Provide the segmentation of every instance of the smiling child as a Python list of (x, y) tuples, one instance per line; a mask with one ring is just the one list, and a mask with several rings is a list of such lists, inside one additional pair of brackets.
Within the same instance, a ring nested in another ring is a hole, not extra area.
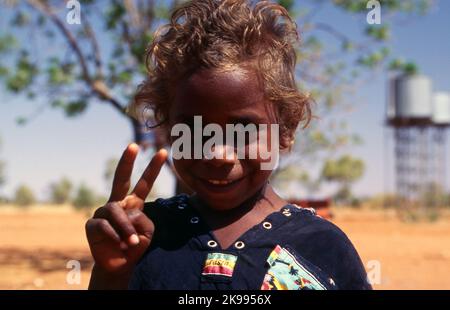
[[(171, 130), (180, 123), (193, 130), (195, 118), (201, 117), (203, 124), (225, 131), (229, 124), (270, 128), (256, 139), (251, 139), (249, 133), (243, 133), (244, 139), (226, 139), (209, 145), (215, 156), (173, 156), (173, 165), (179, 178), (195, 194), (178, 196), (149, 203), (144, 202), (168, 154), (163, 150), (157, 152), (132, 192), (128, 194), (133, 163), (138, 151), (137, 145), (131, 144), (124, 152), (117, 169), (109, 202), (97, 210), (86, 226), (88, 240), (95, 262), (90, 285), (91, 289), (125, 288), (136, 289), (292, 289), (370, 289), (362, 263), (351, 242), (340, 229), (310, 211), (288, 203), (274, 191), (269, 182), (272, 169), (262, 169), (264, 163), (273, 159), (259, 153), (255, 156), (238, 156), (239, 150), (248, 155), (252, 146), (261, 151), (263, 145), (270, 145), (272, 158), (275, 150), (283, 152), (289, 149), (300, 124), (306, 125), (311, 118), (310, 99), (298, 90), (295, 79), (297, 32), (296, 26), (282, 6), (266, 1), (255, 3), (243, 0), (198, 0), (188, 2), (174, 12), (169, 23), (157, 32), (147, 54), (148, 78), (140, 87), (131, 110), (139, 116), (144, 109), (152, 109), (160, 127), (166, 132), (173, 145), (179, 137)], [(207, 137), (202, 136), (200, 143), (192, 140), (192, 150), (183, 153), (194, 153)]]

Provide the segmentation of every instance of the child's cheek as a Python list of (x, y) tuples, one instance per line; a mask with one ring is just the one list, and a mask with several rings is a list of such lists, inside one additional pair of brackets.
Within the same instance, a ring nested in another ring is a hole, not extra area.
[(182, 181), (188, 181), (190, 177), (189, 170), (192, 165), (193, 160), (183, 159), (179, 159), (177, 160), (173, 160), (175, 171), (180, 178), (184, 180)]
[(280, 146), (279, 145), (279, 136), (273, 129), (271, 130), (259, 132), (258, 139), (250, 141), (249, 142), (244, 149), (238, 149), (238, 155), (239, 159), (244, 159), (252, 162), (252, 166), (258, 165), (258, 167), (253, 167), (256, 169), (273, 171), (277, 167), (279, 159)]

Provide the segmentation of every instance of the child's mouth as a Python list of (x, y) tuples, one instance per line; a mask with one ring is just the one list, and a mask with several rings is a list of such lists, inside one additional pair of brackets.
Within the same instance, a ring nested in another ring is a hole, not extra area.
[(236, 188), (241, 182), (245, 177), (243, 177), (236, 179), (232, 180), (224, 179), (207, 179), (199, 178), (200, 181), (203, 186), (207, 191), (217, 193), (223, 193), (228, 192)]
[(227, 185), (235, 181), (227, 180), (218, 180), (210, 179), (206, 181), (214, 185)]

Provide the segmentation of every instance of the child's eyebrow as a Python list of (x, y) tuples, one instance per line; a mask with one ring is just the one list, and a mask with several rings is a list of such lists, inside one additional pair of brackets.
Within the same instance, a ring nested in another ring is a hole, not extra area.
[[(227, 122), (231, 124), (236, 124), (240, 123), (242, 124), (259, 123), (263, 123), (267, 122), (267, 119), (256, 113), (246, 112), (241, 112), (234, 115), (231, 114), (228, 118)], [(179, 123), (186, 123), (188, 124), (193, 122), (194, 120), (194, 115), (179, 114), (175, 118), (176, 122)]]
[(230, 118), (230, 123), (240, 123), (244, 124), (255, 123), (265, 122), (267, 121), (265, 118), (260, 115), (256, 113), (246, 112), (242, 113), (242, 112), (235, 116), (231, 115)]
[(179, 114), (175, 116), (175, 121), (178, 123), (189, 123), (194, 121), (194, 115)]
[(243, 125), (255, 123), (259, 123), (264, 121), (263, 119), (259, 117), (247, 116), (239, 116), (241, 117), (233, 118), (230, 121), (230, 123), (237, 124), (243, 124)]

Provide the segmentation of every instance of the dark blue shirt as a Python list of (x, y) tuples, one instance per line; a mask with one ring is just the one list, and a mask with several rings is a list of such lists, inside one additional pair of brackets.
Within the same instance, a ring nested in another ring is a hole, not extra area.
[(354, 247), (345, 234), (337, 227), (328, 221), (316, 216), (313, 211), (292, 205), (286, 205), (281, 211), (270, 214), (263, 221), (246, 232), (232, 245), (226, 249), (221, 248), (208, 227), (199, 214), (189, 203), (189, 196), (181, 195), (166, 200), (160, 199), (145, 205), (144, 211), (155, 224), (155, 231), (151, 245), (134, 270), (129, 286), (130, 289), (226, 290), (231, 289), (248, 289), (252, 290), (271, 289), (371, 289), (362, 263)]

